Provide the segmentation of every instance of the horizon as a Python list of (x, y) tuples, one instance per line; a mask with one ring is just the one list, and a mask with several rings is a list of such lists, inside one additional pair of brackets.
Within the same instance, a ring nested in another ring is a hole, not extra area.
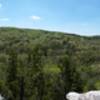
[(99, 30), (100, 22), (100, 16), (99, 12), (100, 8), (99, 5), (100, 1), (98, 0), (83, 0), (85, 1), (77, 0), (64, 0), (60, 1), (56, 0), (40, 0), (36, 1), (28, 0), (13, 0), (15, 1), (0, 0), (0, 27), (14, 27), (23, 28), (34, 29), (38, 29), (52, 31), (68, 33), (85, 36), (100, 36), (100, 28)]
[(31, 30), (37, 30), (38, 31), (39, 30), (44, 31), (55, 32), (64, 34), (69, 35), (73, 35), (86, 37), (99, 37), (100, 35), (84, 35), (76, 33), (73, 33), (69, 32), (71, 33), (62, 31), (49, 30), (45, 29), (33, 28), (21, 27), (8, 26), (0, 26), (0, 28), (10, 28), (8, 29), (12, 28), (16, 29), (20, 29), (25, 30), (23, 29), (28, 30), (26, 29)]

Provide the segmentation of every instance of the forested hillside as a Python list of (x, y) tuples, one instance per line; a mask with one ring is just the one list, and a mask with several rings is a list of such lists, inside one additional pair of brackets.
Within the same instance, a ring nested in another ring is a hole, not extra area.
[(67, 33), (55, 32), (40, 30), (24, 29), (1, 27), (0, 30), (0, 94), (1, 94), (8, 100), (65, 100), (65, 94), (70, 91), (76, 91), (81, 92), (96, 89), (100, 89), (100, 36), (95, 36), (89, 37), (76, 35)]

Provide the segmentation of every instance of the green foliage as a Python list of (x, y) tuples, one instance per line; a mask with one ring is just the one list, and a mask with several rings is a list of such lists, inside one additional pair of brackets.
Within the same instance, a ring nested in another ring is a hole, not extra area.
[(75, 91), (79, 92), (86, 91), (94, 89), (100, 89), (100, 37), (98, 36), (92, 37), (88, 37), (80, 36), (72, 34), (57, 32), (52, 32), (41, 30), (22, 29), (12, 28), (2, 28), (4, 27), (0, 28), (0, 93), (8, 100), (60, 100), (64, 100), (65, 98), (65, 94), (70, 91)]

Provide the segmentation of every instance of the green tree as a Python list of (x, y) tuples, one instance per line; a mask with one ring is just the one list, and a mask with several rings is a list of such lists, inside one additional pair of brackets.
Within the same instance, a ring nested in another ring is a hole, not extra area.
[(9, 92), (8, 96), (9, 94), (8, 100), (17, 100), (18, 92), (18, 83), (17, 70), (17, 53), (16, 52), (12, 50), (9, 55), (8, 65), (7, 74), (7, 86), (9, 90), (7, 91), (9, 91), (8, 94)]
[[(66, 100), (65, 96), (67, 92), (68, 93), (70, 91), (78, 91), (78, 92), (82, 91), (83, 86), (82, 88), (82, 82), (81, 77), (78, 71), (77, 70), (77, 65), (76, 61), (74, 57), (75, 57), (75, 52), (72, 51), (72, 49), (75, 50), (74, 46), (71, 44), (67, 46), (70, 48), (67, 48), (65, 55), (61, 56), (59, 63), (60, 62), (59, 64), (61, 69), (61, 78), (63, 81), (63, 89), (64, 87), (63, 92), (64, 96), (63, 94), (63, 99)], [(73, 46), (70, 46), (71, 45)]]
[(34, 70), (36, 74), (35, 73), (35, 77), (34, 81), (36, 82), (34, 82), (37, 89), (38, 94), (37, 95), (37, 100), (43, 100), (44, 96), (45, 84), (45, 80), (43, 70), (43, 60), (42, 59), (43, 55), (43, 51), (41, 50), (41, 46), (39, 43), (38, 46), (37, 44), (33, 50), (33, 55), (32, 53), (33, 59), (33, 64)]
[[(27, 91), (30, 92), (28, 94), (28, 98), (32, 97), (31, 98), (31, 99), (34, 98), (32, 99), (36, 98), (36, 100), (43, 100), (44, 96), (45, 81), (43, 69), (43, 59), (42, 59), (44, 54), (43, 53), (42, 48), (41, 50), (41, 46), (42, 45), (38, 44), (34, 46), (32, 50), (30, 50), (28, 54), (27, 62), (28, 72), (29, 70), (28, 75), (28, 79), (29, 79), (27, 84), (31, 84), (31, 85)], [(34, 93), (35, 91), (37, 93)], [(34, 94), (35, 96), (32, 95)]]

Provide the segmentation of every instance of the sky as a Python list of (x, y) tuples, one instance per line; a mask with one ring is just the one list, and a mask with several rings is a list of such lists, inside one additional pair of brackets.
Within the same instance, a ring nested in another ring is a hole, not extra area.
[(0, 26), (20, 27), (24, 28), (41, 29), (42, 29), (54, 31), (57, 31), (73, 33), (81, 35), (85, 35), (89, 36), (94, 35), (100, 35), (100, 0), (0, 0)]

